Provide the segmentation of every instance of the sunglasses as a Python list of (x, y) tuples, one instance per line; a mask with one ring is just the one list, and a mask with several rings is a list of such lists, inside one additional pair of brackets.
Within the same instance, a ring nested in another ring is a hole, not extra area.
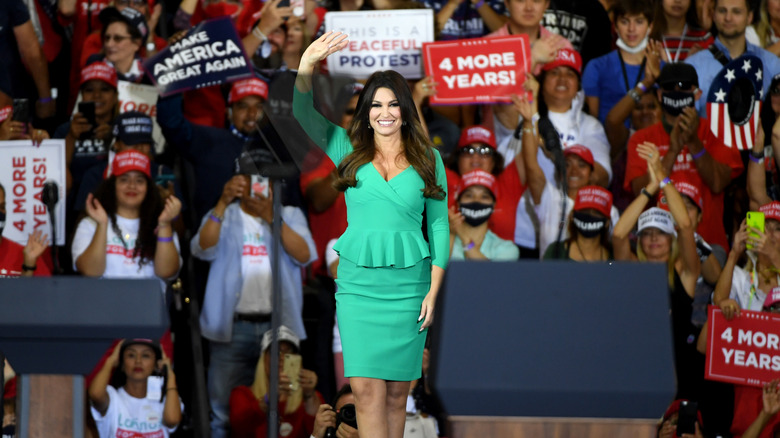
[(116, 43), (120, 43), (125, 40), (133, 38), (130, 36), (112, 35), (106, 34), (103, 38), (103, 42), (106, 43), (110, 42), (112, 40)]
[(696, 86), (692, 81), (679, 81), (677, 82), (667, 82), (660, 85), (663, 91), (673, 91), (677, 85), (681, 90), (688, 90)]
[(460, 153), (471, 155), (477, 154), (483, 156), (489, 156), (493, 155), (493, 148), (486, 146), (480, 146), (476, 147), (472, 146), (467, 146), (462, 149)]

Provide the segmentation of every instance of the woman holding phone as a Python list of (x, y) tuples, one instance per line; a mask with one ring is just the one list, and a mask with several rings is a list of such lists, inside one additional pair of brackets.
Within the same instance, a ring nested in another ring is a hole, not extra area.
[[(313, 141), (327, 153), (339, 170), (335, 186), (345, 192), (348, 226), (334, 248), (339, 254), (336, 301), (338, 322), (342, 341), (345, 371), (355, 395), (359, 430), (372, 438), (399, 438), (403, 436), (406, 417), (406, 403), (411, 381), (420, 378), (426, 329), (432, 324), (435, 304), (449, 255), (449, 233), (445, 169), (438, 151), (434, 149), (422, 125), (408, 85), (401, 75), (393, 71), (376, 71), (368, 80), (359, 96), (356, 113), (347, 131), (330, 122), (314, 109), (311, 76), (316, 65), (348, 44), (347, 36), (338, 32), (327, 32), (309, 46), (302, 56), (293, 97), (293, 112)], [(423, 212), (427, 221), (427, 243), (422, 234)]]
[(180, 400), (175, 376), (170, 360), (157, 342), (146, 339), (126, 339), (116, 345), (112, 352), (89, 386), (88, 393), (92, 413), (100, 438), (110, 438), (122, 436), (157, 436), (167, 438), (177, 427), (181, 420), (183, 404)]

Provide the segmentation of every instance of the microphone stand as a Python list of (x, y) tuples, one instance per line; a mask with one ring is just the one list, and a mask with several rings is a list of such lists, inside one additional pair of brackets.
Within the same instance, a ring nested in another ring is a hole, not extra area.
[(278, 390), (279, 380), (279, 355), (278, 332), (281, 322), (282, 300), (280, 262), (282, 220), (281, 183), (283, 179), (295, 176), (299, 172), (293, 164), (282, 162), (272, 146), (260, 128), (256, 125), (256, 130), (265, 145), (273, 155), (277, 164), (263, 164), (259, 170), (261, 174), (268, 177), (271, 181), (273, 198), (272, 203), (273, 218), (272, 229), (272, 251), (271, 255), (272, 281), (271, 346), (271, 356), (268, 401), (267, 437), (275, 438), (279, 436)]
[(53, 275), (60, 275), (62, 272), (59, 262), (57, 242), (56, 223), (55, 213), (54, 209), (59, 199), (58, 186), (53, 182), (46, 182), (44, 186), (41, 199), (47, 209), (49, 216), (51, 228), (51, 236), (52, 242), (51, 249), (53, 265)]

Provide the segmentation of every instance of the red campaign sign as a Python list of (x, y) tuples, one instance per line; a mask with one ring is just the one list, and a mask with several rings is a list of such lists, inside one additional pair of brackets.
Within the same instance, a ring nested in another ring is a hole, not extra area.
[(780, 315), (772, 313), (741, 310), (739, 316), (728, 322), (718, 307), (709, 305), (705, 378), (736, 384), (761, 387), (764, 383), (780, 377)]
[(525, 80), (525, 73), (531, 69), (531, 54), (529, 41), (527, 35), (517, 35), (504, 37), (471, 39), (423, 44), (423, 54), (426, 76), (432, 76), (437, 83), (437, 93), (429, 99), (431, 104), (448, 105), (497, 103), (511, 102), (509, 95), (523, 93), (523, 84)]

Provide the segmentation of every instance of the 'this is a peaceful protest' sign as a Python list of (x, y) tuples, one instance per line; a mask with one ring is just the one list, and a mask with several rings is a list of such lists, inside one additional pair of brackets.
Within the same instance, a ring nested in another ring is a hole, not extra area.
[(437, 83), (437, 93), (429, 99), (432, 104), (452, 105), (509, 102), (511, 94), (522, 94), (526, 73), (531, 67), (530, 43), (526, 35), (504, 37), (471, 39), (448, 42), (424, 43), (423, 48), (426, 75), (432, 76)]
[(189, 90), (243, 79), (252, 76), (251, 65), (244, 52), (242, 43), (230, 18), (222, 17), (216, 19), (204, 21), (192, 29), (180, 40), (146, 61), (143, 65), (161, 95), (165, 96)]
[(395, 70), (409, 80), (422, 77), (422, 64), (421, 49), (424, 42), (433, 41), (434, 33), (433, 11), (428, 9), (328, 12), (325, 16), (325, 25), (327, 29), (347, 33), (350, 42), (343, 50), (328, 57), (327, 62), (329, 74), (347, 76), (364, 80), (377, 70)]

